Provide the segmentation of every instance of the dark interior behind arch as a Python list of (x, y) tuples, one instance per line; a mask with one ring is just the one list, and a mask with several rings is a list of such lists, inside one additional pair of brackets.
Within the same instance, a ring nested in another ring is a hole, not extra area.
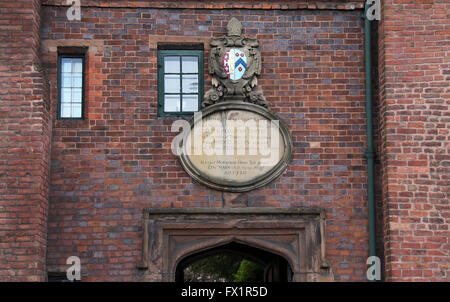
[(175, 282), (184, 282), (185, 280), (184, 271), (186, 267), (200, 260), (220, 254), (227, 254), (236, 255), (259, 265), (264, 269), (264, 273), (262, 279), (257, 281), (264, 282), (288, 282), (292, 281), (292, 270), (287, 260), (279, 255), (257, 248), (236, 242), (232, 242), (226, 244), (193, 254), (186, 257), (179, 262), (176, 269)]

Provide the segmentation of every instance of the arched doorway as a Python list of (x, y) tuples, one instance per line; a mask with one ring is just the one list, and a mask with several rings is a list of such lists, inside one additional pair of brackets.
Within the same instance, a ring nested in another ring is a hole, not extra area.
[(263, 267), (265, 272), (258, 280), (277, 281), (290, 281), (290, 275), (293, 282), (306, 281), (330, 281), (334, 280), (331, 268), (325, 257), (326, 253), (325, 238), (325, 213), (323, 209), (313, 208), (189, 208), (152, 209), (144, 209), (142, 261), (137, 262), (137, 267), (143, 270), (140, 280), (170, 282), (184, 279), (181, 272), (187, 265), (210, 255), (217, 255), (218, 251), (241, 255), (243, 259), (249, 260)]
[[(177, 264), (175, 280), (178, 282), (193, 281), (232, 281), (237, 282), (241, 281), (248, 282), (288, 282), (292, 281), (293, 272), (287, 260), (276, 254), (258, 248), (235, 242), (226, 244), (203, 251), (197, 253), (186, 257)], [(198, 278), (192, 279), (193, 271), (197, 271)]]

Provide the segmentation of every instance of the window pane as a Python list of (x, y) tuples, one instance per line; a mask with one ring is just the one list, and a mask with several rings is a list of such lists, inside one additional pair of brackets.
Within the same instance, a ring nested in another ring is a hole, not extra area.
[(61, 104), (61, 117), (66, 118), (70, 118), (71, 116), (71, 105), (70, 103), (68, 104)]
[(61, 118), (82, 118), (83, 94), (83, 66), (84, 60), (83, 58), (61, 57), (61, 66), (59, 66), (59, 77), (61, 81), (59, 105)]
[(198, 91), (198, 75), (183, 75), (182, 81), (183, 81), (182, 85), (183, 89), (182, 93), (197, 93)]
[(180, 110), (180, 95), (165, 95), (164, 104), (164, 111), (167, 112), (179, 112)]
[(82, 117), (81, 110), (81, 103), (74, 103), (76, 104), (72, 104), (72, 116), (70, 117), (75, 118), (80, 118)]
[(198, 95), (183, 95), (183, 112), (189, 112), (198, 111)]
[(82, 99), (82, 89), (78, 88), (73, 88), (72, 91), (72, 102), (76, 102), (81, 103)]
[(71, 88), (63, 88), (62, 91), (61, 102), (71, 102), (72, 96), (72, 92)]
[(182, 60), (182, 69), (183, 73), (198, 73), (198, 58), (196, 57), (183, 57)]
[(164, 89), (166, 93), (180, 93), (180, 76), (178, 75), (165, 75), (164, 78)]
[(72, 81), (71, 74), (69, 73), (62, 73), (62, 87), (71, 87), (72, 85)]
[(73, 65), (72, 72), (78, 73), (82, 73), (83, 72), (82, 59), (80, 58), (75, 58), (77, 59), (72, 59)]
[(74, 74), (72, 78), (72, 87), (74, 87), (81, 88), (82, 86), (82, 74)]
[(180, 57), (174, 56), (167, 56), (165, 57), (164, 58), (164, 72), (167, 73), (180, 73)]
[(62, 67), (62, 72), (68, 72), (68, 73), (72, 72), (72, 59), (67, 58), (63, 58), (61, 61)]

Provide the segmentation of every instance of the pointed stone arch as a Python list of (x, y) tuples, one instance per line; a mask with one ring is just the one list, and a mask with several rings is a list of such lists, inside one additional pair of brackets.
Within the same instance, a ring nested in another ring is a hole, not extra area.
[(264, 270), (263, 279), (258, 281), (273, 282), (285, 282), (292, 281), (293, 273), (292, 266), (286, 258), (279, 254), (272, 251), (268, 248), (255, 247), (255, 246), (240, 242), (236, 240), (231, 241), (226, 241), (218, 246), (216, 245), (208, 249), (199, 250), (182, 258), (177, 262), (175, 271), (176, 275), (175, 279), (177, 282), (184, 281), (184, 271), (186, 267), (200, 260), (208, 258), (213, 256), (226, 254), (230, 255), (238, 256), (242, 259), (249, 260), (258, 265)]
[[(239, 236), (229, 235), (231, 236), (219, 237), (213, 239), (202, 242), (198, 245), (194, 244), (187, 249), (182, 251), (179, 255), (175, 256), (170, 268), (171, 271), (176, 271), (176, 269), (180, 263), (182, 261), (187, 258), (196, 254), (200, 254), (219, 247), (224, 246), (228, 244), (235, 243), (243, 245), (277, 255), (285, 259), (291, 268), (300, 266), (293, 252), (273, 244), (269, 244), (258, 240), (253, 240), (248, 236)], [(255, 257), (255, 261), (258, 257)]]

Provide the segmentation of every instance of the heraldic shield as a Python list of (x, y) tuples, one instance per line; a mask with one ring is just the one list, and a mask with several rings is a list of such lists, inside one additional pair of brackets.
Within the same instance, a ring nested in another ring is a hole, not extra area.
[(238, 49), (234, 48), (233, 49), (229, 49), (226, 53), (223, 58), (223, 66), (224, 70), (228, 76), (232, 80), (237, 80), (241, 79), (244, 74), (246, 70), (247, 64), (247, 59), (244, 52)]

